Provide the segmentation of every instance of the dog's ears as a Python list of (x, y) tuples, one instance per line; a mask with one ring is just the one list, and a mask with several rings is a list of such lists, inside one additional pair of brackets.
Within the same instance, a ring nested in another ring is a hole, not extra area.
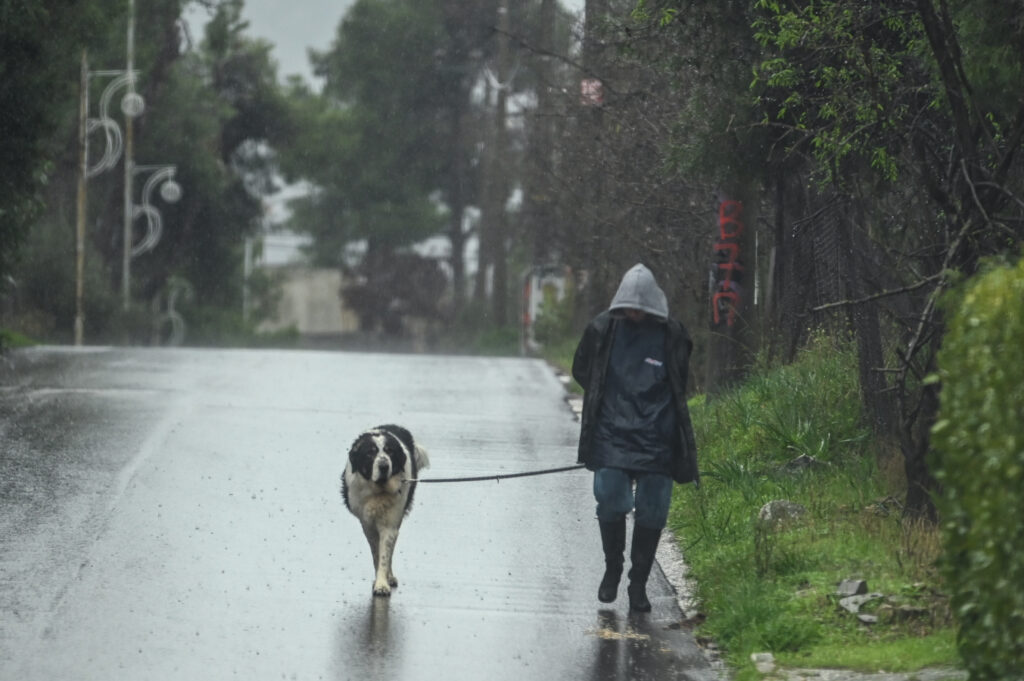
[(410, 431), (404, 427), (392, 424), (378, 426), (378, 430), (385, 434), (386, 437), (390, 436), (399, 441), (403, 447), (407, 455), (411, 456), (415, 453), (416, 444)]
[(377, 448), (376, 443), (371, 435), (365, 434), (355, 440), (349, 452), (349, 460), (353, 469), (361, 474), (365, 477), (369, 478), (371, 474), (373, 461), (377, 452)]
[(375, 453), (376, 445), (372, 438), (365, 434), (363, 434), (355, 440), (350, 448), (350, 457), (364, 456), (368, 454)]

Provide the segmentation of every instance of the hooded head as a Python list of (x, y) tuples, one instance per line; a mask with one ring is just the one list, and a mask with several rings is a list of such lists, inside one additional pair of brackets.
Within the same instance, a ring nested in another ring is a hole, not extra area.
[(657, 284), (653, 274), (645, 265), (637, 263), (623, 277), (609, 307), (609, 311), (629, 309), (637, 309), (663, 320), (668, 318), (668, 308), (666, 296), (661, 288)]

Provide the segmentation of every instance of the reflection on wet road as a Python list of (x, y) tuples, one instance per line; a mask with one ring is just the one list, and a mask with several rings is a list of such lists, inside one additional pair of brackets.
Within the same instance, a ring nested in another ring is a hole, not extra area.
[(337, 484), (348, 446), (359, 430), (386, 421), (406, 425), (430, 452), (432, 464), (423, 477), (478, 476), (573, 464), (578, 426), (562, 400), (562, 387), (543, 363), (535, 360), (300, 352), (101, 349), (86, 353), (44, 348), (17, 356), (0, 384), (0, 609), (0, 678), (21, 681), (49, 679), (444, 679), (714, 679), (706, 662), (678, 623), (681, 617), (670, 587), (657, 570), (648, 586), (655, 609), (650, 615), (629, 615), (624, 592), (611, 609), (595, 600), (603, 563), (587, 473), (580, 471), (497, 482), (421, 485), (398, 540), (394, 567), (401, 584), (389, 600), (371, 597), (372, 560), (358, 524), (342, 507)]

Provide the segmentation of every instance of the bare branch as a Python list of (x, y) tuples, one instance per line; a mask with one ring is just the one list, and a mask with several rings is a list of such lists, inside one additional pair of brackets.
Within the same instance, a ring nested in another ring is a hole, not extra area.
[(940, 273), (927, 277), (911, 285), (895, 289), (891, 289), (857, 299), (832, 302), (811, 308), (811, 312), (818, 312), (845, 306), (853, 306), (896, 295), (913, 291), (923, 287), (930, 283), (942, 278), (945, 274), (941, 272)]
[(979, 181), (974, 184), (980, 187), (988, 187), (993, 188), (1006, 195), (1007, 198), (1017, 204), (1019, 207), (1024, 208), (1024, 201), (1019, 198), (1013, 193), (1008, 190), (1005, 186), (994, 182), (986, 181)]
[(984, 206), (978, 197), (975, 186), (967, 169), (966, 162), (962, 157), (961, 159), (961, 170), (973, 198), (976, 206), (984, 219), (986, 224), (991, 226), (992, 222)]

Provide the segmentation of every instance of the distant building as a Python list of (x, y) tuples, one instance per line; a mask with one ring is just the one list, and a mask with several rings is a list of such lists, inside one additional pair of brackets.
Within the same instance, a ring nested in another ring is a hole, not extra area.
[(357, 332), (359, 328), (359, 321), (356, 315), (344, 306), (341, 294), (343, 278), (339, 268), (319, 268), (309, 265), (303, 249), (311, 243), (308, 236), (281, 231), (267, 234), (263, 238), (262, 256), (253, 264), (275, 278), (280, 288), (280, 295), (273, 315), (259, 324), (256, 330), (261, 333), (274, 333), (294, 328), (301, 336), (311, 340), (338, 337)]
[(294, 328), (301, 336), (322, 338), (353, 333), (359, 331), (359, 319), (353, 312), (345, 308), (340, 293), (343, 282), (340, 270), (335, 268), (314, 268), (307, 265), (298, 264), (273, 267), (281, 292), (273, 317), (260, 323), (256, 331), (262, 333), (272, 333)]

